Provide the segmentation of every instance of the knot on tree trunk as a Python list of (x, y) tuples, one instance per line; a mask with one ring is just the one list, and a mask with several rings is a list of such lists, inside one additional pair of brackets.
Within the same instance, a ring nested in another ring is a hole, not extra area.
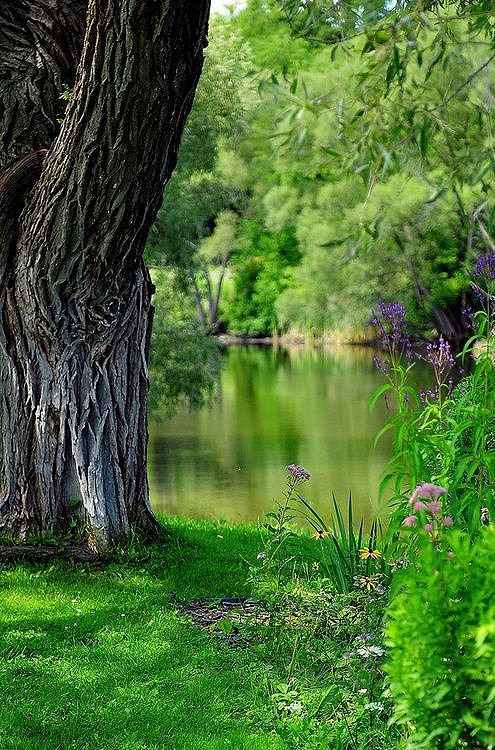
[(40, 176), (44, 160), (47, 153), (47, 149), (39, 149), (16, 160), (0, 173), (0, 214), (10, 218), (14, 215), (19, 216), (22, 209), (23, 200), (27, 193)]

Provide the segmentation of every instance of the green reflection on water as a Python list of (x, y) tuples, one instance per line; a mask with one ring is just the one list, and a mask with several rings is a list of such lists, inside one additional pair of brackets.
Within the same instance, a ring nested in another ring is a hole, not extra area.
[(224, 354), (224, 366), (218, 399), (194, 413), (183, 410), (167, 421), (152, 413), (150, 421), (149, 475), (152, 504), (156, 511), (171, 514), (256, 521), (272, 508), (280, 497), (286, 477), (285, 466), (291, 463), (303, 465), (312, 473), (312, 480), (301, 488), (305, 497), (320, 512), (329, 517), (333, 492), (343, 508), (351, 491), (356, 515), (368, 519), (376, 514), (379, 479), (390, 455), (390, 438), (381, 440), (377, 448), (373, 450), (373, 437), (384, 422), (386, 406), (383, 401), (370, 415), (369, 402), (372, 392), (384, 382), (372, 362), (372, 350), (346, 346), (323, 348), (229, 347)]

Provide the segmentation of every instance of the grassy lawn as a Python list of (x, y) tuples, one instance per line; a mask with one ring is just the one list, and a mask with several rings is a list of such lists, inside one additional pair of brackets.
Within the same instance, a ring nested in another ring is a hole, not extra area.
[[(328, 660), (322, 659), (316, 669), (295, 657), (299, 641), (281, 639), (280, 632), (269, 641), (254, 637), (245, 648), (233, 648), (193, 624), (170, 600), (171, 593), (184, 601), (200, 597), (256, 595), (247, 582), (249, 564), (254, 564), (260, 543), (256, 528), (181, 519), (166, 519), (167, 540), (149, 550), (140, 549), (101, 568), (60, 563), (46, 567), (24, 564), (1, 569), (0, 749), (5, 750), (217, 750), (240, 747), (249, 750), (277, 750), (281, 748), (356, 748), (342, 721), (335, 723), (339, 706), (334, 702), (326, 716), (332, 731), (324, 729), (325, 710), (313, 711), (311, 723), (307, 717), (281, 718), (272, 696), (289, 671), (298, 679), (297, 690), (307, 690), (307, 705), (318, 704), (332, 680), (333, 667), (328, 664), (336, 658), (335, 645), (327, 644)], [(342, 676), (344, 692), (356, 678)], [(323, 720), (316, 736), (315, 713)]]

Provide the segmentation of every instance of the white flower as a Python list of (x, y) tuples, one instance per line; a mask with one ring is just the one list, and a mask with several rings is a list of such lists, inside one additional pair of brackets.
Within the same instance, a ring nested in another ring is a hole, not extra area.
[(383, 710), (384, 709), (384, 705), (380, 702), (370, 702), (365, 705), (364, 708), (370, 711), (374, 711), (379, 712)]
[(362, 688), (358, 690), (358, 693), (363, 695), (367, 693), (367, 688)]
[(379, 646), (373, 645), (367, 645), (357, 649), (356, 652), (360, 657), (366, 658), (372, 656), (382, 656), (385, 652), (383, 648)]
[(301, 702), (299, 701), (295, 701), (290, 704), (286, 705), (283, 709), (285, 711), (292, 714), (298, 714), (302, 712), (303, 706)]

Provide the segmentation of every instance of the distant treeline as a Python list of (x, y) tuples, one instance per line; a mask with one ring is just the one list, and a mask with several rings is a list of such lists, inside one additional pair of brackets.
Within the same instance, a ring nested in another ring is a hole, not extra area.
[(222, 331), (257, 336), (296, 329), (308, 337), (336, 331), (351, 338), (366, 329), (372, 310), (380, 300), (403, 302), (413, 334), (439, 334), (458, 340), (467, 334), (462, 309), (475, 303), (468, 272), (475, 259), (493, 247), (495, 212), (492, 187), (495, 162), (493, 124), (494, 102), (491, 27), (462, 17), (462, 6), (428, 11), (407, 3), (391, 9), (388, 2), (350, 2), (329, 17), (328, 3), (295, 3), (288, 0), (250, 0), (242, 11), (213, 18), (205, 69), (183, 141), (177, 170), (166, 190), (163, 207), (149, 239), (148, 256), (151, 265), (168, 269), (160, 278), (161, 296), (181, 303), (181, 317), (208, 333)]

